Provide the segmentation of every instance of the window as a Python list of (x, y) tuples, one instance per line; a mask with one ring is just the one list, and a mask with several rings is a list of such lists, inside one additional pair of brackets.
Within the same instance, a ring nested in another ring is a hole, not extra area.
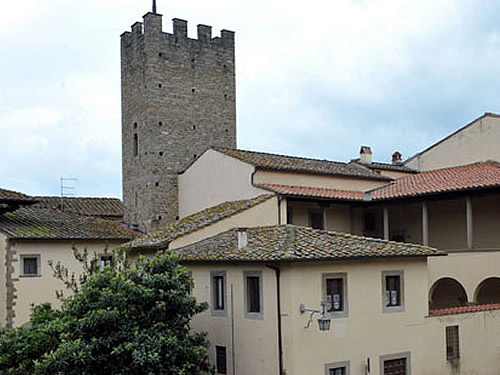
[(335, 273), (331, 274), (323, 274), (323, 298), (330, 303), (327, 307), (327, 312), (333, 317), (346, 317), (348, 312), (347, 305), (347, 273)]
[(447, 360), (454, 360), (460, 358), (459, 347), (459, 325), (453, 326), (446, 326), (446, 354)]
[(226, 347), (224, 346), (217, 346), (215, 347), (216, 351), (216, 370), (217, 374), (227, 374), (227, 364)]
[(262, 287), (262, 271), (244, 271), (245, 304), (245, 318), (252, 319), (263, 319), (263, 303), (262, 296), (263, 298)]
[(21, 258), (22, 269), (21, 272), (21, 276), (29, 277), (40, 276), (40, 255), (22, 255)]
[(403, 271), (382, 271), (383, 303), (383, 312), (400, 312), (404, 310), (404, 304)]
[(138, 134), (136, 133), (134, 133), (133, 138), (133, 153), (134, 157), (137, 156), (138, 156)]
[(374, 233), (376, 229), (376, 216), (374, 212), (369, 211), (364, 213), (364, 232), (367, 233)]
[(344, 361), (342, 362), (336, 362), (328, 364), (325, 365), (325, 375), (349, 375), (350, 373), (350, 365), (349, 361)]
[(212, 315), (226, 316), (226, 287), (225, 283), (226, 275), (225, 271), (215, 271), (211, 273), (212, 285)]
[(411, 373), (410, 352), (402, 353), (380, 356), (380, 366), (381, 368), (380, 373), (383, 375), (410, 375)]
[(324, 228), (324, 218), (323, 211), (310, 211), (309, 214), (309, 219), (310, 227), (314, 229), (318, 229), (323, 230)]
[(101, 255), (100, 258), (100, 270), (102, 271), (106, 268), (104, 267), (112, 266), (113, 264), (113, 259), (112, 255)]

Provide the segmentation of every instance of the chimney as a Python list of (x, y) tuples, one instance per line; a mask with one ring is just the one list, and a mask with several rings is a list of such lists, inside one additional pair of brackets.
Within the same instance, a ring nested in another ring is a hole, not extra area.
[(238, 231), (238, 249), (241, 249), (247, 247), (248, 243), (248, 239), (247, 232), (246, 228), (239, 228)]
[(372, 162), (372, 152), (370, 147), (368, 146), (361, 146), (360, 153), (360, 162), (364, 163), (369, 164)]
[(396, 151), (392, 154), (392, 164), (395, 165), (401, 165), (402, 163), (402, 156), (400, 152)]

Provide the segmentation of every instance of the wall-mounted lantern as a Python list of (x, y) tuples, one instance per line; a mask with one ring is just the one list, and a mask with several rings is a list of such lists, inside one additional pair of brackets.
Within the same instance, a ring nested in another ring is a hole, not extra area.
[(331, 306), (331, 302), (327, 300), (328, 301), (321, 301), (321, 305), (322, 309), (321, 310), (316, 310), (309, 308), (304, 304), (300, 304), (300, 310), (301, 314), (308, 312), (311, 313), (310, 317), (305, 327), (305, 329), (309, 327), (313, 319), (314, 314), (322, 314), (318, 319), (318, 326), (320, 331), (329, 331), (331, 323), (331, 318), (327, 316), (326, 311), (327, 307)]

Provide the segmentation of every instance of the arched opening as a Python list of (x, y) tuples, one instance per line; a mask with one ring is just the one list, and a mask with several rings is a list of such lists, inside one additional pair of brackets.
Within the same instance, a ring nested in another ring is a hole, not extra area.
[(500, 278), (496, 277), (492, 277), (484, 280), (480, 283), (476, 289), (475, 296), (475, 303), (479, 304), (500, 303)]
[(429, 309), (433, 310), (451, 307), (463, 306), (467, 304), (467, 295), (462, 285), (454, 279), (446, 277), (438, 280), (434, 283), (430, 290), (429, 303)]

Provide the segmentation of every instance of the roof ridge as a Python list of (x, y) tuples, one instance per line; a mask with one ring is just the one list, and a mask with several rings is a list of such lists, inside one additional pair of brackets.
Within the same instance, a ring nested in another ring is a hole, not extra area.
[(227, 150), (241, 152), (256, 154), (276, 156), (298, 159), (306, 160), (319, 161), (324, 161), (332, 163), (333, 163), (346, 165), (350, 163), (345, 162), (332, 160), (328, 159), (322, 159), (310, 157), (307, 157), (291, 155), (276, 153), (267, 152), (261, 151), (247, 150), (232, 148), (213, 146), (212, 149), (217, 150)]

